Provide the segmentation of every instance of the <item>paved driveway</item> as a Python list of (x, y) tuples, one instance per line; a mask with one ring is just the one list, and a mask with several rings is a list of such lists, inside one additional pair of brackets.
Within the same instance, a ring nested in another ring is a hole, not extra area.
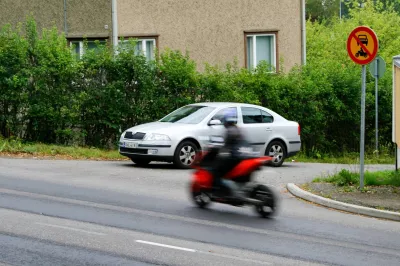
[[(258, 180), (277, 186), (281, 191), (281, 210), (275, 219), (261, 219), (249, 208), (239, 208), (214, 204), (207, 210), (198, 209), (190, 202), (187, 191), (191, 170), (177, 170), (166, 164), (155, 164), (148, 168), (138, 168), (128, 161), (118, 162), (13, 159), (0, 158), (0, 258), (0, 262), (19, 265), (28, 260), (31, 265), (82, 264), (107, 263), (111, 264), (142, 265), (160, 264), (171, 265), (305, 265), (314, 263), (344, 265), (397, 265), (400, 260), (400, 223), (344, 213), (310, 204), (293, 197), (283, 189), (287, 182), (301, 183), (310, 181), (317, 175), (332, 173), (341, 169), (340, 165), (290, 163), (280, 168), (265, 168), (256, 175)], [(373, 166), (366, 168), (373, 170), (394, 168), (392, 166)], [(358, 166), (344, 166), (358, 170)]]

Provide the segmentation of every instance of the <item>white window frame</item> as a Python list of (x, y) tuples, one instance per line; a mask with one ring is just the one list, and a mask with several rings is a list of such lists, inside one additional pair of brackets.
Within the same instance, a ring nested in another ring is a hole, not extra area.
[[(70, 47), (74, 47), (73, 46), (75, 43), (79, 43), (79, 55), (81, 59), (84, 53), (84, 41), (82, 40), (70, 40)], [(96, 40), (108, 42), (107, 41), (106, 39), (94, 39)], [(91, 41), (93, 40), (89, 40), (87, 41)]]
[(83, 50), (84, 46), (83, 48), (83, 42), (82, 40), (80, 41), (70, 41), (70, 47), (74, 47), (72, 46), (75, 45), (77, 43), (79, 43), (79, 56), (81, 59), (84, 53)]
[[(249, 47), (247, 45), (248, 41), (247, 43), (249, 37), (252, 37), (253, 41), (252, 43), (253, 57), (251, 61), (252, 61), (253, 68), (256, 68), (257, 66), (257, 62), (256, 64), (257, 59), (256, 42), (256, 37), (259, 36), (272, 36), (273, 38), (273, 50), (274, 58), (272, 67), (276, 68), (275, 69), (275, 71), (271, 71), (271, 73), (275, 72), (277, 68), (277, 53), (276, 34), (272, 33), (268, 33), (262, 34), (263, 33), (257, 34), (258, 33), (253, 33), (251, 34), (246, 34), (246, 56), (248, 55), (248, 51)], [(251, 66), (249, 65), (247, 67), (249, 70)]]
[(143, 53), (146, 57), (147, 59), (147, 42), (152, 42), (153, 44), (154, 49), (156, 49), (156, 39), (151, 38), (147, 39), (147, 38), (145, 39), (137, 39), (139, 40), (137, 41), (142, 43), (142, 51)]
[[(140, 43), (142, 44), (142, 48), (141, 51), (147, 59), (147, 42), (152, 42), (153, 44), (154, 50), (157, 49), (157, 43), (156, 38), (146, 38), (134, 37), (130, 37), (128, 38), (137, 39), (137, 43), (141, 42)], [(128, 39), (124, 39), (123, 42), (127, 42), (129, 41)], [(152, 59), (156, 58), (155, 57), (155, 54), (154, 54)], [(118, 41), (121, 42), (121, 40)]]

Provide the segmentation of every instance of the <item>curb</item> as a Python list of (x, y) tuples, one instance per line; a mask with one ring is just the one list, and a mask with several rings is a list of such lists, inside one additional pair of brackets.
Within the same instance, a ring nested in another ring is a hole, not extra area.
[(311, 202), (316, 203), (323, 206), (348, 212), (358, 214), (379, 218), (387, 219), (391, 220), (400, 221), (400, 213), (390, 211), (380, 210), (372, 208), (341, 202), (325, 198), (311, 193), (303, 190), (294, 184), (292, 183), (288, 183), (287, 188), (291, 194), (298, 197)]

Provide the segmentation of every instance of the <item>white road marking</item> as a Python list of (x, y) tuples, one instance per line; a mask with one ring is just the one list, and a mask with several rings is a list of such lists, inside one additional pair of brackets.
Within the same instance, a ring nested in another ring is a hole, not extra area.
[(136, 240), (136, 242), (144, 244), (152, 245), (157, 246), (174, 249), (191, 252), (195, 252), (208, 255), (220, 257), (237, 260), (242, 261), (250, 262), (259, 264), (272, 265), (272, 263), (249, 259), (233, 256), (217, 253), (211, 252), (206, 252), (193, 249), (186, 248), (175, 246), (152, 242), (140, 240)]
[(48, 224), (44, 223), (36, 222), (36, 224), (46, 226), (57, 228), (59, 228), (74, 231), (81, 232), (91, 234), (102, 236), (107, 235), (103, 233), (101, 233), (90, 231), (85, 230), (71, 227), (62, 226), (58, 225)]
[(180, 250), (191, 252), (196, 252), (196, 250), (192, 249), (191, 249), (180, 247), (168, 245), (152, 242), (145, 241), (141, 240), (136, 240), (136, 242), (144, 244), (152, 245), (157, 246), (168, 248)]

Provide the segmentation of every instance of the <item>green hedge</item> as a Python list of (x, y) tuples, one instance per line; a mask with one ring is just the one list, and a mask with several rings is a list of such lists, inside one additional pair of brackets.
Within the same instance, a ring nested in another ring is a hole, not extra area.
[[(35, 21), (30, 17), (21, 29), (14, 29), (9, 26), (2, 27), (0, 34), (0, 134), (7, 138), (14, 136), (29, 141), (37, 141), (46, 143), (90, 145), (100, 147), (114, 147), (121, 131), (134, 125), (152, 121), (185, 104), (202, 101), (232, 101), (259, 104), (269, 108), (301, 124), (303, 145), (308, 155), (349, 151), (357, 151), (359, 147), (361, 68), (350, 61), (345, 46), (348, 32), (366, 16), (369, 20), (362, 23), (379, 26), (386, 19), (398, 26), (399, 16), (392, 12), (370, 8), (351, 12), (352, 18), (346, 21), (331, 21), (320, 24), (307, 22), (307, 65), (276, 74), (270, 74), (266, 65), (262, 64), (252, 72), (238, 67), (235, 63), (229, 64), (223, 69), (208, 65), (203, 73), (196, 71), (196, 65), (189, 56), (178, 51), (164, 50), (154, 62), (147, 62), (143, 56), (133, 54), (135, 42), (131, 42), (114, 57), (112, 47), (99, 44), (99, 50), (89, 50), (80, 61), (72, 54), (65, 37), (55, 29), (45, 30), (39, 34), (36, 29)], [(391, 142), (391, 85), (391, 72), (389, 66), (385, 77), (380, 81), (379, 108), (380, 140), (383, 145)], [(389, 65), (396, 50), (392, 45), (398, 45), (400, 33), (396, 36), (398, 28), (376, 30), (381, 44), (381, 53)], [(366, 134), (367, 146), (374, 147), (374, 82), (368, 73)]]

